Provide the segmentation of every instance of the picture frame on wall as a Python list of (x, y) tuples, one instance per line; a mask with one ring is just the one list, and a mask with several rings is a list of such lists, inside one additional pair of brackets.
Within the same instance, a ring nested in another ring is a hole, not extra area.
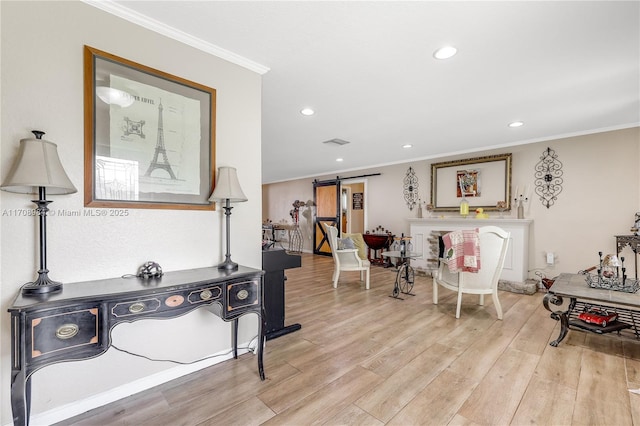
[(213, 211), (215, 204), (208, 199), (213, 190), (215, 181), (215, 136), (216, 90), (211, 88), (85, 45), (84, 50), (85, 161), (85, 206), (99, 208), (199, 209)]
[(352, 194), (352, 210), (363, 210), (364, 200), (364, 193), (360, 192), (358, 192)]
[(446, 212), (458, 210), (463, 193), (469, 204), (470, 209), (482, 208), (486, 211), (498, 211), (498, 201), (506, 202), (506, 210), (510, 210), (511, 206), (510, 198), (512, 153), (503, 154), (443, 162), (431, 164), (431, 202), (434, 211)]

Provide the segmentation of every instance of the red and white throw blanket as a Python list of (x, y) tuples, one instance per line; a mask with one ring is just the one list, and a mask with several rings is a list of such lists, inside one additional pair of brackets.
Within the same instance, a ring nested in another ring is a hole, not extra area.
[(445, 249), (445, 257), (450, 273), (467, 272), (477, 273), (481, 269), (479, 237), (477, 228), (474, 230), (467, 230), (453, 231), (442, 236)]

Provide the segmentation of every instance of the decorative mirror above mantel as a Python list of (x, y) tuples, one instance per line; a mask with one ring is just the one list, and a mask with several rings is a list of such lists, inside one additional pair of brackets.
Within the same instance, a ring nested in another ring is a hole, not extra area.
[(438, 212), (458, 211), (460, 207), (460, 202), (463, 197), (468, 201), (470, 210), (481, 208), (485, 211), (511, 210), (511, 167), (512, 153), (472, 158), (431, 164), (431, 202), (434, 211)]

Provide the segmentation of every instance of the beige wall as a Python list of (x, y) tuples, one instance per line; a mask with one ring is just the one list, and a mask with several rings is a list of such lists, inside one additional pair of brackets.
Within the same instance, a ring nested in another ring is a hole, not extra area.
[[(1, 1), (1, 49), (2, 113), (0, 170), (3, 179), (15, 157), (20, 138), (31, 137), (31, 129), (45, 130), (46, 138), (58, 144), (59, 153), (66, 170), (79, 192), (71, 195), (50, 197), (53, 201), (49, 208), (83, 212), (83, 48), (85, 44), (192, 81), (217, 89), (217, 165), (237, 166), (241, 185), (249, 200), (233, 208), (231, 251), (236, 262), (261, 269), (260, 233), (261, 209), (261, 76), (255, 73), (125, 21), (81, 2), (23, 2)], [(215, 265), (222, 260), (224, 248), (222, 211), (148, 210), (130, 210), (128, 217), (51, 217), (48, 221), (48, 265), (52, 279), (69, 282), (115, 277), (134, 272), (146, 260), (156, 260), (168, 271)], [(112, 350), (95, 359), (54, 365), (33, 374), (33, 424), (44, 424), (123, 396), (201, 366), (177, 367), (173, 364), (148, 361)], [(142, 321), (114, 328), (113, 341), (122, 348), (154, 357), (189, 362), (230, 348), (230, 325), (205, 311), (197, 311), (170, 321)], [(34, 278), (38, 263), (36, 225), (33, 217), (8, 217), (0, 214), (1, 253), (0, 268), (0, 377), (1, 425), (11, 424), (9, 389), (10, 365), (10, 322), (7, 310), (22, 284)], [(29, 196), (0, 191), (0, 204), (3, 212), (34, 208)], [(241, 319), (240, 342), (247, 342), (257, 334), (257, 317), (251, 315)]]
[[(567, 138), (460, 156), (418, 161), (397, 165), (361, 170), (362, 174), (378, 173), (382, 175), (367, 178), (367, 193), (365, 197), (367, 216), (366, 230), (382, 226), (397, 234), (410, 232), (407, 217), (416, 217), (416, 210), (410, 211), (403, 200), (402, 181), (409, 166), (416, 170), (419, 181), (419, 197), (424, 200), (430, 199), (430, 163), (435, 162), (512, 152), (512, 186), (534, 185), (534, 167), (548, 146), (555, 150), (562, 165), (564, 183), (556, 204), (547, 209), (536, 198), (526, 205), (525, 217), (534, 220), (530, 237), (530, 276), (534, 277), (535, 270), (540, 269), (548, 276), (554, 276), (562, 272), (575, 272), (597, 263), (599, 250), (607, 253), (615, 251), (615, 235), (626, 235), (634, 221), (634, 213), (640, 210), (639, 182), (640, 178), (640, 128), (628, 129)], [(302, 197), (312, 194), (312, 178), (262, 186), (265, 199), (263, 215), (277, 216), (279, 205), (292, 188)], [(544, 254), (547, 250), (556, 254), (556, 265), (547, 267)], [(629, 271), (633, 270), (633, 254), (627, 247), (623, 253), (628, 260)], [(305, 240), (305, 249), (310, 251), (311, 247)], [(515, 219), (515, 209), (508, 213)], [(330, 178), (319, 176), (319, 180)], [(497, 212), (489, 212), (497, 217)]]

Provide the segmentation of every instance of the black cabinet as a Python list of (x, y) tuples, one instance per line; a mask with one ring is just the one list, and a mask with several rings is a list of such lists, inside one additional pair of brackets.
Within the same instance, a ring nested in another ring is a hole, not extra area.
[(267, 249), (262, 252), (263, 261), (262, 265), (265, 272), (264, 279), (264, 288), (265, 326), (265, 335), (267, 340), (273, 339), (286, 334), (299, 330), (302, 326), (299, 324), (293, 324), (285, 327), (285, 282), (286, 280), (285, 269), (301, 267), (301, 256), (288, 254), (284, 249)]

